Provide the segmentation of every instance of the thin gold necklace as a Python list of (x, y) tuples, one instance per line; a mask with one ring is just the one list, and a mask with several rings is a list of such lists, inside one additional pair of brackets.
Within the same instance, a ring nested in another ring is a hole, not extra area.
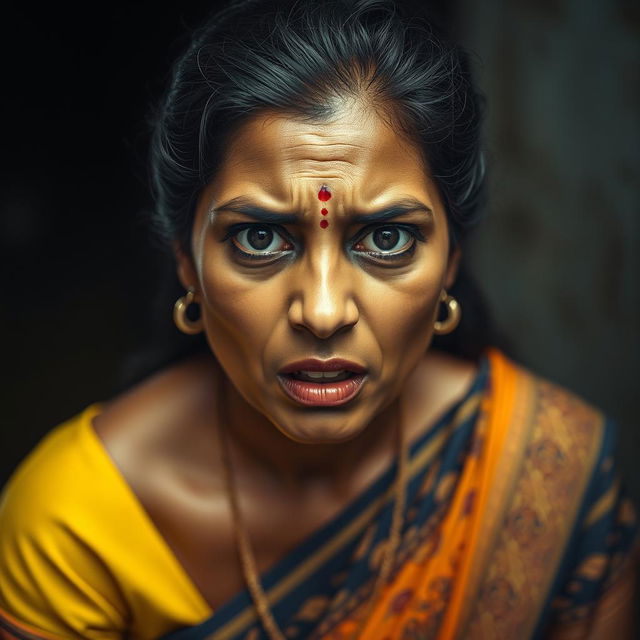
[[(234, 476), (230, 461), (229, 447), (225, 431), (220, 420), (218, 426), (219, 437), (228, 498), (231, 506), (234, 528), (244, 577), (263, 627), (271, 640), (288, 640), (278, 626), (271, 612), (267, 597), (262, 588), (255, 560), (246, 528), (240, 512)], [(385, 548), (380, 570), (371, 596), (364, 614), (361, 616), (357, 631), (353, 637), (358, 638), (363, 628), (371, 615), (371, 611), (383, 586), (387, 581), (392, 571), (396, 552), (399, 545), (403, 523), (403, 514), (406, 495), (406, 481), (408, 452), (400, 419), (396, 431), (396, 444), (398, 453), (397, 470), (394, 489), (395, 499), (390, 534)]]

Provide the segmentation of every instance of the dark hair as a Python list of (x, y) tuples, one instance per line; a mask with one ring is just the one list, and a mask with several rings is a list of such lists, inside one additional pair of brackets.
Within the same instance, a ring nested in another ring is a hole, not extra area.
[[(155, 117), (150, 160), (152, 189), (155, 202), (153, 221), (162, 238), (190, 253), (190, 239), (197, 198), (216, 173), (230, 136), (242, 123), (263, 110), (276, 111), (312, 121), (327, 119), (334, 113), (336, 97), (351, 96), (363, 98), (405, 136), (420, 147), (445, 204), (453, 246), (461, 242), (479, 217), (485, 186), (485, 169), (481, 145), (482, 100), (473, 85), (466, 52), (440, 35), (424, 13), (398, 0), (246, 0), (234, 2), (213, 16), (194, 34), (190, 45), (174, 66), (169, 86)], [(474, 357), (492, 340), (482, 298), (463, 267), (453, 291), (463, 306), (463, 324), (450, 336), (436, 338), (435, 344), (460, 355)], [(175, 351), (176, 357), (193, 343), (183, 340), (184, 345)]]
[(195, 34), (192, 43), (174, 67), (171, 84), (157, 118), (151, 152), (151, 171), (157, 227), (165, 238), (176, 240), (188, 252), (195, 203), (202, 188), (210, 182), (222, 158), (228, 137), (244, 121), (262, 110), (274, 110), (316, 122), (329, 118), (335, 110), (335, 98), (347, 95), (363, 97), (382, 114), (391, 118), (398, 130), (420, 146), (445, 203), (453, 242), (460, 241), (477, 218), (484, 187), (484, 163), (480, 144), (481, 110), (479, 97), (473, 85), (464, 51), (440, 37), (426, 18), (409, 11), (405, 4), (391, 0), (250, 0), (233, 4), (213, 17)]

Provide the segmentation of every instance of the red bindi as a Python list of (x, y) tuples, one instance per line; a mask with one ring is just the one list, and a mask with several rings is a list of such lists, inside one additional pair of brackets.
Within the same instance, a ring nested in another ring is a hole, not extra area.
[(329, 223), (326, 219), (324, 219), (320, 221), (320, 227), (324, 229), (328, 227)]
[(328, 201), (331, 197), (331, 193), (328, 188), (328, 187), (323, 185), (319, 191), (318, 194), (318, 198), (319, 200), (324, 202)]
[(321, 214), (324, 216), (326, 216), (328, 214), (328, 210), (326, 208), (322, 208), (321, 210)]

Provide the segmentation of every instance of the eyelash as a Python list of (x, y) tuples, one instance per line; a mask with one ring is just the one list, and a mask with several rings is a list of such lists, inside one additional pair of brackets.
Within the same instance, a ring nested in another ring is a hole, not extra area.
[[(398, 261), (412, 254), (416, 246), (416, 241), (425, 241), (424, 235), (416, 225), (404, 224), (382, 224), (366, 226), (358, 235), (348, 242), (352, 245), (357, 244), (369, 235), (379, 229), (391, 228), (403, 230), (412, 236), (414, 242), (404, 251), (388, 254), (369, 251), (357, 251), (358, 257), (367, 256), (376, 261)], [(284, 240), (295, 246), (295, 243), (287, 231), (278, 225), (263, 223), (240, 223), (229, 227), (221, 242), (227, 242), (245, 230), (253, 228), (269, 229), (281, 236)], [(245, 259), (272, 263), (284, 256), (282, 251), (252, 254), (239, 248), (235, 242), (229, 242), (233, 252)], [(291, 252), (286, 250), (285, 255)]]
[[(238, 247), (235, 242), (228, 242), (238, 235), (243, 231), (252, 228), (269, 229), (276, 233), (292, 245), (296, 244), (284, 228), (276, 225), (261, 223), (242, 223), (233, 225), (228, 228), (222, 241), (230, 244), (232, 251), (244, 259), (246, 259), (264, 262), (270, 258), (269, 262), (273, 262), (279, 258), (284, 256), (282, 251), (278, 251), (265, 253), (252, 253), (244, 251)], [(290, 250), (285, 253), (290, 253)]]

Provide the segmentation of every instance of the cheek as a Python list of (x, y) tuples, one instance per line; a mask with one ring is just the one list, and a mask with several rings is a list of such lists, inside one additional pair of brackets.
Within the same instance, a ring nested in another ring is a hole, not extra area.
[[(367, 299), (378, 303), (371, 302), (367, 310), (367, 317), (374, 333), (377, 337), (384, 355), (384, 369), (390, 375), (394, 372), (410, 370), (424, 354), (433, 334), (433, 325), (438, 307), (444, 273), (442, 268), (428, 268), (424, 267), (403, 279), (371, 288)], [(379, 304), (379, 300), (384, 300), (384, 304)]]
[(404, 292), (387, 292), (384, 297), (380, 296), (374, 299), (385, 299), (385, 304), (374, 307), (368, 315), (378, 335), (383, 336), (385, 342), (396, 347), (405, 346), (409, 348), (416, 342), (425, 343), (432, 332), (434, 317), (437, 308), (440, 291), (439, 286), (423, 290), (417, 290), (412, 295), (408, 295)]
[(257, 282), (239, 278), (237, 274), (226, 268), (222, 260), (210, 259), (203, 263), (201, 274), (202, 298), (202, 313), (208, 340), (214, 352), (223, 365), (228, 364), (232, 366), (234, 362), (242, 362), (242, 367), (246, 369), (252, 363), (258, 366), (265, 345), (280, 314), (278, 300), (271, 289)]

